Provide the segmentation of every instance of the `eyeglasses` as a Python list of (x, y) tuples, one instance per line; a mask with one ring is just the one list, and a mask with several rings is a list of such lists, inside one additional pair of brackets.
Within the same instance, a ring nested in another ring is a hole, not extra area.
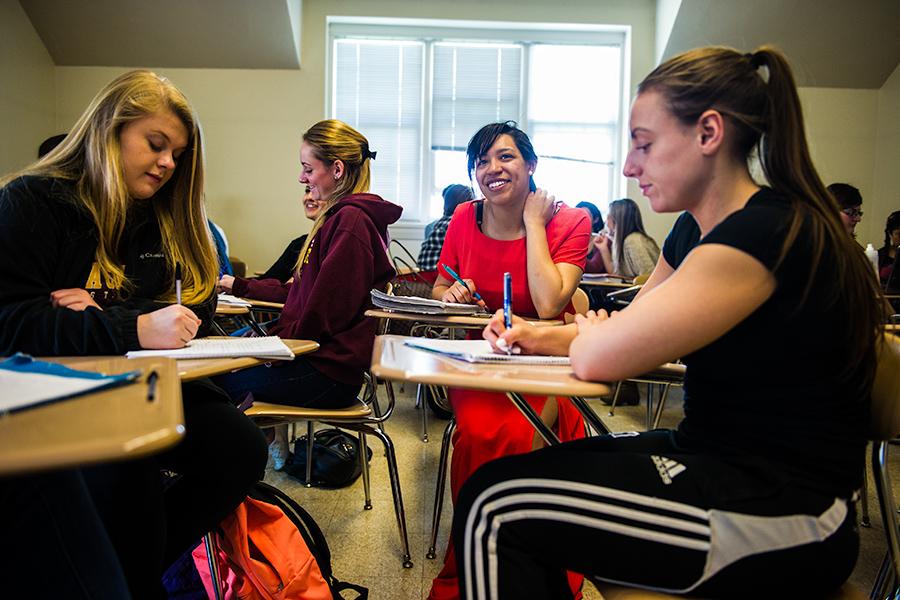
[(846, 215), (851, 218), (862, 218), (863, 214), (864, 214), (862, 210), (855, 208), (846, 208), (841, 211)]

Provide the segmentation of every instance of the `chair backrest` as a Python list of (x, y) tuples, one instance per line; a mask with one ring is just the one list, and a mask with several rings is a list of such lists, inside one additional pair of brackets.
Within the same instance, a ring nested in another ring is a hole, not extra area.
[(642, 285), (646, 283), (649, 279), (649, 278), (653, 271), (649, 271), (651, 272), (642, 273), (635, 277), (633, 281), (634, 285)]
[(891, 439), (900, 433), (900, 337), (890, 334), (885, 334), (883, 343), (878, 353), (878, 364), (871, 399), (871, 439), (884, 440)]
[(571, 301), (576, 313), (583, 315), (589, 310), (589, 298), (586, 292), (581, 287), (576, 288)]

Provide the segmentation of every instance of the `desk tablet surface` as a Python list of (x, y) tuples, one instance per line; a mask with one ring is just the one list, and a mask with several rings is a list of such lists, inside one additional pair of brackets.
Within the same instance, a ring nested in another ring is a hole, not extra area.
[[(137, 369), (143, 371), (138, 383), (113, 388), (60, 402), (48, 404), (0, 418), (0, 475), (5, 475), (139, 457), (158, 452), (176, 443), (184, 434), (181, 390), (174, 359), (165, 358), (126, 359), (119, 357), (42, 358), (43, 360), (65, 364), (73, 368), (114, 374)], [(151, 371), (157, 372), (153, 401), (149, 401), (147, 378)]]
[(404, 336), (385, 335), (376, 337), (373, 353), (372, 372), (378, 378), (498, 392), (504, 393), (508, 391), (541, 395), (595, 397), (609, 393), (610, 389), (606, 384), (579, 380), (574, 376), (571, 367), (503, 364), (473, 364), (406, 346), (404, 342), (412, 338)]

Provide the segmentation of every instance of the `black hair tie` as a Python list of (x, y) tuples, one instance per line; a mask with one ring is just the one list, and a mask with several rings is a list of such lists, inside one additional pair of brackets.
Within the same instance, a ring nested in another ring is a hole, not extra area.
[(745, 53), (744, 56), (749, 62), (752, 69), (756, 70), (763, 65), (763, 56), (758, 52), (754, 52), (752, 53)]
[(367, 157), (372, 160), (376, 159), (377, 151), (368, 151), (367, 153)]

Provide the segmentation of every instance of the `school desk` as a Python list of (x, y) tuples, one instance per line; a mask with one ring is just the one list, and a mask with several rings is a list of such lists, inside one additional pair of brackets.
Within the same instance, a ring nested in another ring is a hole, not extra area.
[[(0, 475), (84, 465), (113, 460), (131, 459), (155, 453), (175, 444), (185, 433), (181, 396), (181, 388), (175, 360), (168, 358), (80, 357), (74, 358), (54, 357), (41, 359), (63, 364), (76, 369), (114, 374), (135, 370), (143, 372), (137, 382), (0, 416)], [(155, 383), (148, 386), (148, 377), (153, 371), (157, 374)]]
[[(368, 317), (381, 319), (379, 333), (388, 333), (391, 320), (411, 323), (410, 333), (415, 335), (423, 328), (449, 328), (451, 338), (455, 337), (455, 329), (481, 330), (486, 326), (491, 315), (487, 314), (480, 316), (448, 315), (432, 315), (409, 312), (378, 309), (369, 309), (364, 314)], [(422, 409), (422, 436), (423, 442), (428, 442), (428, 410), (424, 401), (424, 389), (421, 385), (417, 387), (416, 405)], [(537, 327), (562, 325), (564, 321), (558, 320), (529, 320)]]
[(560, 440), (525, 400), (523, 394), (546, 396), (569, 397), (590, 425), (600, 432), (609, 431), (583, 398), (601, 396), (609, 393), (610, 389), (606, 384), (576, 379), (570, 366), (552, 366), (510, 363), (500, 364), (487, 364), (469, 363), (404, 345), (407, 336), (383, 335), (375, 339), (371, 371), (373, 375), (380, 379), (505, 393), (512, 402), (548, 444), (557, 444)]

